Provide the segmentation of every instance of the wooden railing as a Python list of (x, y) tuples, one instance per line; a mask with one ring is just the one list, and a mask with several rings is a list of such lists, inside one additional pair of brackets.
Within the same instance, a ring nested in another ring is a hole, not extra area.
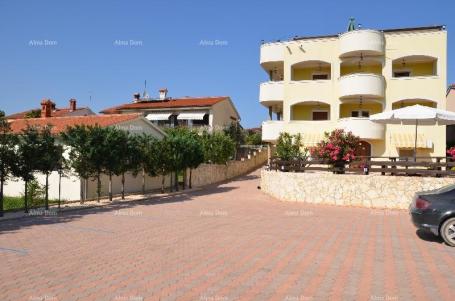
[(335, 166), (326, 160), (320, 159), (306, 159), (282, 160), (276, 157), (272, 157), (270, 163), (269, 169), (277, 171), (292, 172), (319, 171), (324, 171), (338, 173), (348, 173), (359, 174), (380, 173), (384, 175), (428, 176), (434, 176), (438, 177), (449, 176), (455, 176), (455, 164), (450, 157), (417, 157), (415, 162), (414, 158), (402, 157), (357, 157), (355, 161), (347, 162), (344, 166)]

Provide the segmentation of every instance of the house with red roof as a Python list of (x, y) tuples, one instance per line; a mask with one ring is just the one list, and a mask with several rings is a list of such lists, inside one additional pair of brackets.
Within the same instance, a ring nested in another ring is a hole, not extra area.
[(51, 126), (53, 134), (59, 134), (64, 131), (69, 127), (80, 125), (93, 126), (97, 125), (103, 127), (116, 127), (130, 132), (139, 134), (144, 133), (150, 134), (158, 138), (164, 137), (164, 132), (155, 125), (146, 119), (143, 114), (132, 112), (124, 114), (109, 114), (97, 115), (93, 113), (85, 115), (71, 115), (71, 113), (76, 111), (75, 103), (69, 106), (71, 109), (65, 113), (66, 109), (55, 109), (55, 105), (50, 99), (44, 99), (41, 103), (40, 117), (34, 118), (25, 117), (26, 114), (20, 118), (19, 114), (11, 115), (15, 118), (7, 117), (7, 119), (10, 123), (11, 128), (14, 133), (20, 133), (28, 126), (42, 127)]
[(44, 118), (37, 118), (15, 119), (9, 121), (13, 133), (19, 134), (28, 126), (41, 127), (50, 126), (53, 134), (59, 134), (65, 131), (67, 128), (78, 125), (109, 127), (115, 127), (129, 132), (132, 134), (138, 134), (147, 133), (161, 139), (165, 134), (161, 129), (144, 118), (141, 114), (133, 113), (128, 114), (109, 114), (101, 115), (79, 116), (56, 117)]
[[(111, 127), (127, 131), (131, 134), (149, 134), (161, 140), (166, 134), (160, 128), (149, 121), (142, 114), (136, 113), (75, 116), (52, 117), (49, 113), (50, 102), (46, 101), (42, 109), (42, 117), (36, 118), (8, 119), (13, 133), (19, 134), (29, 126), (41, 128), (50, 125), (52, 133), (57, 135), (63, 132), (70, 127), (78, 125), (92, 126)], [(60, 197), (65, 200), (79, 200), (81, 195), (83, 195), (90, 199), (96, 197), (96, 184), (94, 180), (85, 181), (74, 174), (70, 173), (62, 177), (57, 171), (53, 171), (49, 177), (49, 182), (50, 186), (49, 195), (50, 199), (56, 199)], [(24, 185), (23, 181), (19, 179), (14, 179), (6, 182), (4, 189), (5, 193), (11, 196), (20, 196), (23, 190)], [(135, 192), (140, 191), (142, 183), (142, 179), (132, 174), (128, 173), (126, 176), (129, 192)], [(147, 189), (152, 190), (160, 187), (161, 183), (159, 178), (147, 176)], [(106, 195), (108, 190), (108, 177), (103, 174), (102, 181), (102, 195)], [(35, 174), (37, 181), (44, 186), (45, 180), (45, 175), (38, 173)], [(114, 177), (115, 187), (114, 193), (118, 193), (120, 177)], [(59, 191), (59, 182), (64, 189)], [(66, 151), (64, 157), (69, 153)]]
[(13, 114), (6, 116), (7, 120), (20, 119), (30, 118), (47, 117), (54, 117), (77, 116), (83, 116), (96, 115), (90, 108), (86, 107), (77, 107), (77, 100), (72, 97), (69, 101), (69, 106), (66, 108), (58, 108), (55, 103), (50, 99), (43, 99), (41, 103), (41, 108), (36, 108)]
[(233, 122), (240, 122), (240, 116), (231, 99), (227, 96), (199, 97), (178, 97), (176, 98), (168, 97), (168, 89), (159, 89), (159, 97), (153, 98), (149, 97), (145, 91), (142, 97), (139, 93), (134, 94), (131, 102), (102, 110), (101, 113), (106, 114), (118, 113), (116, 114), (138, 113), (142, 115), (153, 123), (161, 127), (172, 127), (183, 126), (193, 128), (221, 129), (228, 126)]

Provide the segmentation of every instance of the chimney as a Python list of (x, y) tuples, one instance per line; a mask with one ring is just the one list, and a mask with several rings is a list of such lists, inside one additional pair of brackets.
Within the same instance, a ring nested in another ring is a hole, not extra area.
[(73, 98), (69, 100), (69, 107), (71, 112), (76, 111), (77, 105), (76, 99)]
[(135, 103), (140, 101), (140, 93), (134, 93), (133, 96), (133, 102)]
[(41, 103), (41, 118), (46, 118), (51, 117), (52, 107), (53, 102), (49, 99), (43, 99)]
[(167, 97), (168, 90), (165, 88), (161, 89), (159, 91), (159, 99), (161, 100), (165, 100)]

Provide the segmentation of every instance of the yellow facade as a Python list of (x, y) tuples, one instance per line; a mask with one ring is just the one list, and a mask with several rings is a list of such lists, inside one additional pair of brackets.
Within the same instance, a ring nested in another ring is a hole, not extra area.
[[(409, 149), (406, 140), (409, 135), (414, 135), (415, 127), (411, 125), (382, 125), (370, 122), (367, 116), (385, 111), (416, 104), (446, 109), (446, 94), (447, 32), (443, 26), (378, 31), (365, 29), (357, 30), (338, 35), (300, 38), (286, 42), (266, 43), (261, 46), (261, 64), (271, 79), (270, 85), (261, 84), (260, 102), (269, 109), (270, 115), (277, 114), (278, 120), (265, 121), (263, 125), (263, 140), (274, 142), (280, 132), (300, 133), (304, 136), (313, 136), (337, 128), (348, 129), (370, 144), (372, 156), (397, 156)], [(446, 143), (445, 126), (435, 125), (431, 126), (423, 125), (418, 127), (421, 142), (418, 154), (434, 156), (445, 156)], [(321, 118), (325, 113), (313, 113), (326, 110), (328, 120), (312, 120), (316, 117)]]

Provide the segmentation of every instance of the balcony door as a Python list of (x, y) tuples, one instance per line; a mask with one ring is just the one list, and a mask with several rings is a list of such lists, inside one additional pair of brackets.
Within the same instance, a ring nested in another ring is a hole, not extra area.
[(323, 120), (328, 120), (329, 118), (328, 113), (329, 115), (329, 112), (324, 110), (314, 110), (312, 113), (312, 120), (316, 121)]
[(359, 157), (371, 157), (371, 144), (365, 141), (360, 141), (359, 145), (355, 153), (356, 156)]
[(359, 117), (368, 118), (370, 115), (368, 110), (353, 110), (355, 111), (351, 111), (351, 117)]

